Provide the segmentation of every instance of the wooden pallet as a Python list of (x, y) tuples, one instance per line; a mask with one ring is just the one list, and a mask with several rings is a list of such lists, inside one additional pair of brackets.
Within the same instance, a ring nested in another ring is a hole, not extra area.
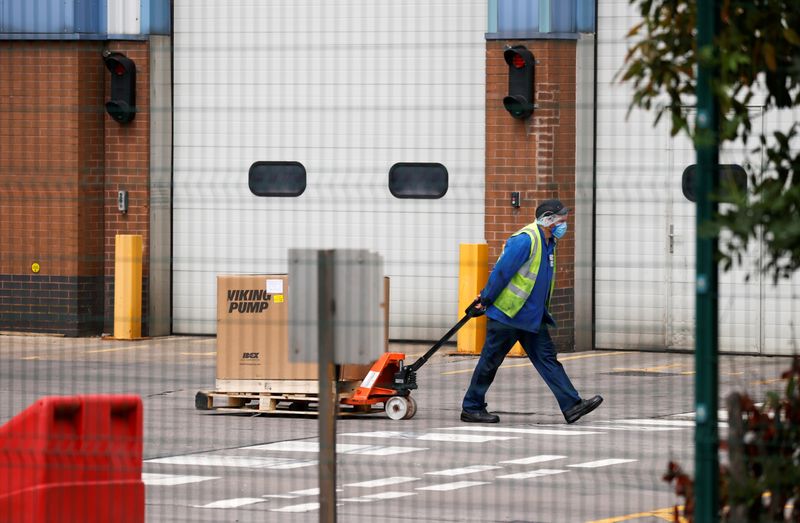
[[(212, 410), (222, 412), (266, 414), (289, 414), (311, 416), (316, 416), (318, 399), (316, 381), (305, 384), (295, 382), (291, 386), (287, 385), (284, 392), (278, 392), (275, 381), (268, 386), (260, 386), (254, 391), (243, 391), (241, 384), (232, 385), (233, 390), (198, 391), (195, 398), (195, 407), (199, 410)], [(358, 414), (366, 414), (385, 411), (384, 409), (368, 405), (362, 406), (353, 406), (340, 404), (339, 415), (344, 416)], [(338, 396), (340, 400), (351, 396), (361, 382), (338, 382)]]

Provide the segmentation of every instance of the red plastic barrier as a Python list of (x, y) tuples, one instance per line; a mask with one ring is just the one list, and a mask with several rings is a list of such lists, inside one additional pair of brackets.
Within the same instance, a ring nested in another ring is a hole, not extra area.
[(0, 523), (90, 523), (111, 522), (144, 523), (144, 485), (141, 479), (142, 459), (143, 407), (139, 396), (117, 395), (88, 395), (68, 397), (44, 397), (0, 427)]

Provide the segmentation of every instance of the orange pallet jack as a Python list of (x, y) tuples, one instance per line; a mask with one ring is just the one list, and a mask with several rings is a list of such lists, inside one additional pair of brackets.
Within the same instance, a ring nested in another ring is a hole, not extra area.
[(480, 300), (476, 299), (467, 308), (463, 317), (438, 341), (422, 356), (409, 366), (404, 365), (406, 354), (391, 352), (383, 354), (373, 365), (360, 385), (352, 396), (341, 400), (341, 403), (356, 406), (372, 406), (378, 403), (383, 403), (386, 416), (393, 420), (410, 419), (415, 415), (417, 409), (416, 402), (411, 396), (411, 391), (418, 388), (416, 377), (417, 371), (462, 327), (472, 318), (485, 314), (485, 309), (477, 309)]

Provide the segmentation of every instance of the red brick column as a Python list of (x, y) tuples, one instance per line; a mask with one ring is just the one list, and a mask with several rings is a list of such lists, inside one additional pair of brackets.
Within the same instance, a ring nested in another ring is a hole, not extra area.
[[(544, 199), (557, 198), (570, 208), (575, 208), (575, 91), (576, 42), (571, 40), (527, 40), (523, 41), (488, 41), (486, 49), (486, 196), (486, 239), (489, 245), (489, 264), (493, 265), (509, 235), (535, 219), (535, 207)], [(535, 103), (539, 106), (530, 118), (523, 120), (513, 119), (503, 106), (502, 101), (508, 90), (508, 67), (503, 58), (504, 48), (514, 45), (524, 45), (531, 51), (538, 62), (535, 75)], [(550, 331), (560, 351), (574, 351), (574, 241), (569, 233), (559, 243), (557, 253), (556, 291), (553, 297), (553, 313), (560, 328)], [(510, 193), (519, 190), (521, 197), (520, 209), (510, 206)]]
[[(104, 216), (105, 220), (104, 272), (105, 276), (105, 332), (113, 332), (115, 235), (120, 234), (140, 234), (143, 238), (143, 253), (142, 328), (143, 336), (147, 333), (146, 311), (148, 307), (149, 251), (149, 175), (150, 145), (149, 88), (150, 82), (148, 41), (118, 41), (109, 43), (108, 47), (110, 51), (123, 53), (136, 63), (136, 101), (137, 113), (133, 121), (127, 124), (119, 124), (106, 113), (104, 117), (105, 127), (105, 202)], [(117, 206), (117, 190), (128, 190), (129, 206), (126, 214), (119, 213)], [(110, 98), (110, 73), (104, 67), (105, 99)]]

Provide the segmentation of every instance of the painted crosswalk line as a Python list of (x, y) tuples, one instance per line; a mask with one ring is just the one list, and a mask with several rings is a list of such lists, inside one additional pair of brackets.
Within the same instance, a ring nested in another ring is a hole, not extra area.
[(190, 454), (145, 460), (146, 463), (198, 466), (228, 467), (237, 468), (257, 468), (281, 470), (308, 467), (316, 465), (318, 461), (305, 459), (304, 460), (253, 456), (243, 456), (196, 454)]
[[(696, 424), (694, 420), (674, 419), (623, 419), (608, 423), (631, 425), (634, 425), (668, 427), (677, 427), (694, 428)], [(728, 423), (724, 421), (719, 421), (719, 427), (727, 427)], [(598, 422), (602, 424), (606, 422)]]
[[(316, 502), (312, 503), (308, 503), (295, 505), (292, 505), (274, 509), (271, 509), (271, 511), (276, 512), (283, 512), (296, 513), (313, 511), (319, 509), (320, 504)], [(338, 503), (337, 506), (341, 506)]]
[(536, 478), (559, 474), (569, 472), (568, 470), (560, 469), (539, 469), (535, 470), (526, 472), (516, 473), (498, 476), (496, 479), (527, 479)]
[(401, 492), (387, 491), (389, 492), (384, 492), (366, 495), (355, 498), (350, 498), (342, 499), (343, 502), (355, 502), (360, 503), (401, 498), (416, 495), (414, 492)]
[(242, 498), (236, 498), (221, 500), (203, 505), (193, 505), (198, 508), (223, 509), (234, 508), (266, 502), (266, 500), (262, 498), (255, 498), (246, 497)]
[(368, 488), (375, 488), (411, 482), (420, 480), (418, 479), (420, 478), (399, 476), (400, 477), (390, 477), (354, 483), (345, 484), (345, 487)]
[[(298, 496), (318, 496), (320, 491), (319, 492), (319, 488), (311, 488), (307, 489), (292, 491), (288, 493), (291, 495)], [(337, 488), (335, 492), (342, 492), (342, 488)]]
[[(675, 426), (669, 425), (652, 426), (632, 424), (620, 425), (585, 425), (583, 424), (579, 426), (583, 429), (610, 431), (646, 432), (654, 432), (677, 431), (689, 429), (689, 427), (681, 424)], [(614, 422), (605, 422), (609, 424)]]
[(171, 474), (142, 473), (141, 478), (144, 484), (148, 486), (169, 486), (189, 484), (218, 479), (220, 478), (216, 476), (175, 475)]
[[(427, 448), (365, 445), (345, 444), (337, 443), (336, 448), (337, 454), (351, 454), (381, 456), (393, 455), (421, 451), (430, 450)], [(267, 444), (251, 446), (241, 448), (244, 450), (257, 450), (281, 452), (302, 452), (319, 453), (319, 443), (312, 441), (286, 441)]]
[(341, 436), (396, 439), (410, 439), (426, 441), (441, 441), (457, 443), (485, 443), (491, 441), (502, 441), (506, 440), (519, 439), (518, 437), (510, 436), (481, 435), (469, 434), (423, 433), (419, 434), (404, 432), (382, 431), (376, 431), (374, 432), (349, 433), (341, 434)]
[(490, 484), (489, 482), (477, 481), (460, 481), (456, 482), (420, 487), (415, 490), (428, 491), (450, 491), (482, 485)]
[(539, 463), (561, 459), (564, 459), (568, 456), (558, 455), (537, 455), (528, 457), (509, 460), (500, 461), (499, 463), (504, 464), (514, 464), (525, 465)]
[(516, 434), (544, 435), (561, 436), (576, 436), (602, 434), (604, 432), (584, 430), (570, 430), (562, 429), (540, 428), (499, 427), (491, 427), (471, 425), (466, 426), (450, 427), (434, 429), (444, 431), (460, 431), (483, 432), (505, 433)]
[(472, 465), (472, 466), (428, 472), (425, 472), (426, 475), (451, 476), (466, 475), (492, 470), (500, 469), (503, 467), (488, 465)]
[(633, 459), (603, 459), (605, 460), (600, 460), (568, 465), (568, 467), (577, 468), (596, 468), (613, 465), (625, 463), (635, 462), (639, 460)]

